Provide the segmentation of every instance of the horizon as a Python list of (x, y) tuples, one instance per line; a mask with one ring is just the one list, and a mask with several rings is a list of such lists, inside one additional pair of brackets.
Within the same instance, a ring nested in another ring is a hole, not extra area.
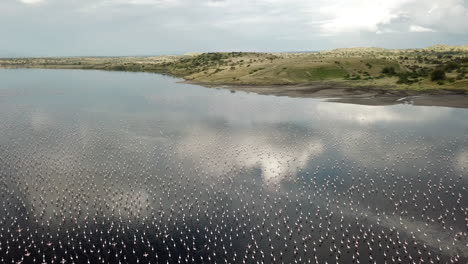
[(407, 49), (422, 48), (442, 43), (449, 45), (466, 45), (468, 41), (468, 0), (422, 0), (366, 1), (350, 0), (317, 1), (299, 0), (259, 0), (255, 1), (239, 0), (201, 0), (196, 2), (185, 0), (85, 0), (78, 1), (63, 0), (5, 0), (0, 3), (0, 23), (9, 26), (0, 28), (0, 33), (5, 40), (0, 46), (0, 57), (24, 57), (143, 56), (157, 56), (169, 54), (184, 54), (192, 52), (289, 52), (320, 51), (346, 47), (381, 47), (389, 49)]
[(115, 58), (148, 57), (173, 56), (182, 56), (192, 54), (217, 53), (229, 53), (233, 52), (248, 53), (273, 53), (271, 54), (280, 53), (292, 53), (290, 54), (298, 53), (296, 54), (305, 53), (317, 53), (335, 50), (346, 49), (357, 49), (361, 48), (364, 49), (368, 48), (370, 49), (375, 48), (379, 49), (381, 48), (387, 50), (413, 50), (426, 49), (435, 47), (439, 46), (458, 47), (467, 47), (468, 45), (452, 45), (440, 44), (436, 44), (430, 46), (418, 48), (406, 48), (394, 49), (382, 47), (372, 46), (365, 47), (365, 46), (344, 47), (340, 47), (332, 49), (317, 50), (313, 50), (307, 51), (308, 50), (298, 51), (273, 51), (269, 52), (255, 51), (238, 51), (234, 50), (222, 51), (211, 51), (199, 52), (195, 51), (191, 52), (176, 54), (148, 54), (132, 55), (134, 54), (126, 55), (92, 55), (58, 56), (0, 56), (0, 59), (8, 59), (35, 58)]

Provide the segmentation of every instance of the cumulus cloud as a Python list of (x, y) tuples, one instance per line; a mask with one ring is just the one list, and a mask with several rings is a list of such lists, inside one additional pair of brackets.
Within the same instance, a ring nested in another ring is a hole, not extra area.
[(321, 9), (321, 12), (326, 16), (331, 18), (323, 21), (321, 25), (322, 33), (327, 34), (347, 33), (357, 31), (372, 31), (377, 32), (380, 25), (389, 23), (397, 18), (401, 15), (397, 8), (400, 4), (401, 1), (377, 1), (367, 0), (363, 1), (349, 0), (343, 1), (333, 1), (329, 4), (325, 4)]
[(385, 28), (391, 27), (403, 23), (409, 23), (409, 32), (430, 32), (442, 30), (441, 31), (462, 33), (467, 29), (468, 13), (466, 1), (460, 0), (396, 0), (392, 1), (356, 0), (336, 0), (324, 4), (320, 9), (322, 14), (329, 18), (322, 22), (320, 26), (322, 33), (332, 35), (346, 33), (354, 33), (363, 31), (372, 32), (383, 32)]
[[(467, 42), (468, 18), (468, 2), (463, 0), (315, 0), (202, 0), (198, 1), (184, 0), (87, 0), (73, 1), (51, 0), (0, 1), (0, 23), (8, 26), (0, 30), (0, 34), (10, 41), (2, 46), (3, 54), (28, 53), (32, 56), (109, 55), (150, 55), (213, 51), (287, 51), (322, 50), (350, 46), (381, 46), (391, 48), (410, 48), (441, 44), (463, 44)], [(342, 36), (355, 35), (349, 39)], [(34, 5), (41, 8), (29, 8)]]
[(32, 5), (42, 3), (46, 1), (44, 0), (19, 0), (21, 3), (28, 4)]
[(432, 29), (416, 25), (411, 25), (409, 31), (412, 32), (436, 32)]

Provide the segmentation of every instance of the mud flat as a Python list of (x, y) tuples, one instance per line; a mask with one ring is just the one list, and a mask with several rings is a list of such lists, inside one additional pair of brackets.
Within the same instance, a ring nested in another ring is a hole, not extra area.
[(322, 98), (332, 102), (348, 103), (366, 105), (382, 105), (409, 104), (427, 106), (437, 106), (461, 108), (468, 108), (468, 95), (460, 91), (451, 91), (443, 90), (425, 92), (391, 89), (384, 87), (351, 87), (345, 84), (329, 82), (318, 82), (306, 85), (293, 85), (287, 86), (283, 85), (269, 86), (250, 86), (232, 85), (216, 86), (204, 85), (208, 87), (222, 89), (228, 89), (233, 92), (240, 91), (265, 95), (285, 96), (303, 98)]

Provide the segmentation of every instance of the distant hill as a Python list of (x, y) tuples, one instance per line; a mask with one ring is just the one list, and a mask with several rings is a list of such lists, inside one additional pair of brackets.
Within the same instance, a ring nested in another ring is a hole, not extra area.
[(443, 45), (434, 45), (436, 46), (432, 46), (425, 48), (424, 49), (424, 50), (431, 51), (441, 52), (452, 51), (461, 51), (468, 52), (468, 45), (459, 46)]
[(406, 52), (423, 51), (446, 52), (454, 51), (459, 52), (468, 52), (468, 45), (459, 46), (445, 45), (436, 45), (425, 48), (417, 49), (389, 49), (377, 47), (359, 47), (345, 48), (341, 48), (325, 51), (319, 52), (322, 54), (350, 55), (351, 54), (361, 54), (384, 53), (399, 53)]
[(355, 47), (351, 48), (340, 48), (327, 51), (323, 51), (320, 53), (372, 53), (383, 52), (388, 51), (388, 49), (376, 47)]

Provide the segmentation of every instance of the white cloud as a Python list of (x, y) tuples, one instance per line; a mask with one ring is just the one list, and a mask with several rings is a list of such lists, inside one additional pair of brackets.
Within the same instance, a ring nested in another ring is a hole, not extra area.
[(412, 32), (435, 32), (435, 30), (433, 30), (433, 29), (420, 26), (416, 25), (411, 25), (409, 31)]
[(405, 24), (409, 24), (410, 32), (423, 32), (440, 31), (445, 31), (457, 33), (464, 33), (468, 26), (468, 10), (464, 1), (460, 0), (396, 0), (392, 1), (372, 0), (334, 0), (336, 1), (325, 2), (320, 9), (321, 13), (328, 19), (323, 20), (320, 26), (322, 34), (329, 35), (335, 35), (345, 33), (372, 32), (379, 33), (385, 32), (384, 28)]
[(104, 10), (108, 13), (118, 10), (121, 14), (125, 14), (125, 10), (128, 12), (130, 7), (139, 8), (143, 6), (151, 7), (164, 8), (176, 6), (179, 4), (179, 0), (101, 0), (99, 1), (94, 1), (89, 4), (83, 4), (78, 10), (85, 13), (94, 13), (101, 12)]
[[(125, 0), (17, 0), (0, 1), (0, 23), (10, 25), (0, 30), (1, 36), (13, 40), (1, 46), (0, 54), (25, 53), (29, 56), (111, 55), (178, 54), (196, 51), (267, 51), (323, 50), (349, 46), (380, 46), (390, 48), (407, 48), (428, 46), (440, 43), (458, 45), (468, 41), (468, 18), (467, 1), (454, 0), (288, 0)], [(416, 34), (424, 29), (434, 30), (433, 34)], [(59, 35), (61, 42), (53, 41)]]
[(44, 0), (21, 0), (19, 1), (25, 4), (29, 4), (32, 5), (42, 3), (46, 1)]
[(377, 32), (381, 24), (388, 24), (393, 20), (402, 15), (396, 8), (401, 5), (402, 0), (396, 1), (380, 1), (366, 0), (362, 1), (354, 0), (346, 0), (344, 1), (333, 1), (329, 4), (325, 4), (320, 10), (326, 16), (331, 18), (328, 20), (324, 20), (321, 26), (322, 33), (327, 34), (348, 33), (356, 31), (368, 31)]

